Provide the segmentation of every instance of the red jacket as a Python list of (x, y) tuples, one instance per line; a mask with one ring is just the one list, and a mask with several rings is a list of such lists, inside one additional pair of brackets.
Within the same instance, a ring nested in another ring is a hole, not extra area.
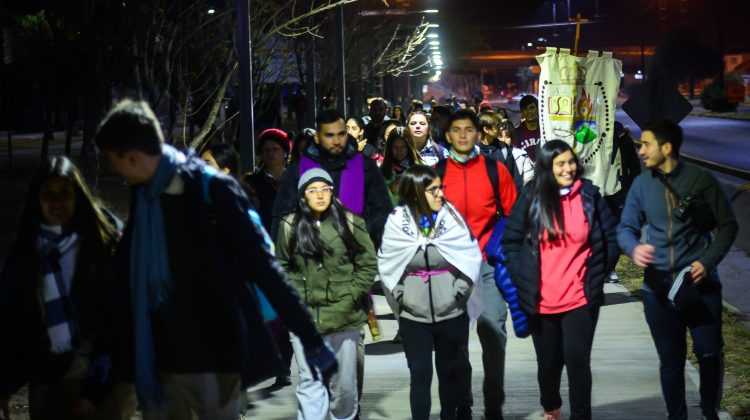
[[(445, 175), (442, 181), (445, 196), (458, 210), (467, 222), (472, 233), (478, 240), (484, 258), (486, 259), (485, 247), (490, 237), (496, 221), (495, 215), (496, 211), (495, 197), (489, 176), (484, 161), (485, 157), (480, 154), (465, 164), (459, 163), (451, 159), (447, 159)], [(512, 177), (503, 163), (497, 163), (499, 185), (498, 189), (504, 217), (509, 215), (517, 196), (517, 192)]]

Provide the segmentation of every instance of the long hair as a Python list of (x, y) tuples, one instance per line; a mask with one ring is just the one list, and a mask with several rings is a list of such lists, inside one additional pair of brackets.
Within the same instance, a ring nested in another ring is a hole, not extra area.
[(299, 150), (299, 145), (304, 142), (305, 148), (314, 142), (315, 130), (311, 128), (303, 128), (295, 137), (293, 143), (292, 150), (290, 154), (290, 163), (297, 161), (302, 157)]
[[(290, 254), (298, 254), (306, 258), (312, 258), (319, 263), (323, 261), (324, 254), (333, 252), (331, 248), (323, 240), (320, 236), (320, 232), (316, 225), (316, 220), (306, 201), (304, 195), (298, 200), (293, 219), (293, 230), (289, 240), (288, 247)], [(348, 257), (352, 262), (356, 256), (366, 250), (356, 239), (347, 221), (347, 211), (336, 197), (332, 196), (331, 205), (320, 215), (321, 219), (330, 219), (335, 230), (341, 238), (346, 248)]]
[[(430, 221), (434, 222), (431, 216), (433, 212), (426, 198), (426, 188), (440, 175), (432, 168), (421, 164), (410, 167), (403, 173), (399, 184), (398, 195), (401, 202), (405, 204), (418, 224), (423, 216), (427, 216)], [(461, 217), (452, 210), (450, 206), (445, 206), (460, 225), (465, 227)], [(432, 222), (430, 228), (430, 234), (435, 229)], [(444, 207), (448, 202), (447, 198), (443, 197)]]
[(573, 154), (576, 164), (576, 171), (575, 180), (579, 179), (583, 174), (583, 168), (572, 148), (565, 142), (561, 140), (550, 140), (537, 150), (537, 155), (532, 192), (532, 197), (527, 216), (526, 232), (530, 233), (532, 228), (536, 228), (540, 236), (546, 231), (550, 240), (556, 240), (565, 237), (564, 222), (560, 199), (560, 188), (553, 174), (553, 159), (569, 150)]
[(421, 159), (414, 145), (411, 134), (407, 127), (397, 127), (391, 131), (385, 144), (384, 153), (384, 158), (380, 169), (384, 179), (389, 180), (392, 178), (394, 159), (393, 154), (393, 146), (396, 141), (400, 139), (405, 142), (408, 150), (407, 159), (410, 161), (411, 165), (422, 164)]
[(50, 157), (35, 171), (27, 192), (24, 210), (21, 219), (18, 239), (24, 241), (35, 240), (39, 233), (39, 225), (44, 222), (41, 209), (40, 198), (40, 191), (42, 184), (51, 179), (58, 178), (70, 181), (73, 186), (76, 198), (75, 211), (70, 222), (71, 229), (76, 232), (84, 242), (92, 241), (98, 247), (104, 247), (117, 237), (117, 228), (103, 210), (100, 203), (93, 196), (86, 185), (77, 167), (65, 156)]

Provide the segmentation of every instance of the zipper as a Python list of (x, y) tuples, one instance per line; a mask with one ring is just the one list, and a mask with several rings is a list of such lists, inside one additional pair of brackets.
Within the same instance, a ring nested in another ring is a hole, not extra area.
[[(428, 290), (430, 309), (431, 313), (432, 323), (436, 322), (433, 302), (432, 287), (431, 275), (428, 275)], [(426, 268), (427, 273), (431, 270), (429, 262), (428, 252), (428, 248), (426, 246), (424, 253), (425, 262)]]
[[(675, 253), (673, 239), (673, 223), (672, 212), (673, 208), (672, 205), (673, 199), (672, 195), (669, 190), (669, 189), (665, 184), (665, 195), (668, 221), (668, 240), (670, 256), (670, 270), (673, 282), (675, 279), (674, 271), (675, 267)], [(665, 183), (669, 182), (665, 174)]]
[(460, 165), (463, 169), (464, 184), (463, 188), (464, 194), (464, 201), (466, 210), (465, 219), (467, 220), (467, 224), (468, 224), (469, 216), (469, 209), (470, 207), (468, 199), (468, 192), (467, 165)]

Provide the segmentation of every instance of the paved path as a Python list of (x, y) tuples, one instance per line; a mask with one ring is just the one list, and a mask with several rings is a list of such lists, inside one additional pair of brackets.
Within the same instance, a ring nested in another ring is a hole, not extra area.
[[(661, 396), (658, 373), (658, 359), (643, 316), (642, 304), (632, 298), (621, 285), (606, 284), (607, 305), (602, 308), (592, 353), (593, 391), (593, 419), (656, 419), (665, 417), (665, 407)], [(372, 343), (368, 332), (364, 393), (361, 404), (363, 419), (410, 419), (409, 396), (409, 373), (402, 347), (388, 342)], [(507, 349), (506, 388), (507, 399), (504, 408), (505, 419), (540, 419), (542, 414), (536, 380), (535, 353), (530, 339), (518, 339), (511, 333)], [(269, 419), (291, 419), (295, 417), (296, 403), (293, 386), (275, 390), (270, 387), (272, 380), (250, 390), (251, 405), (246, 414), (248, 418)], [(473, 385), (475, 405), (475, 418), (479, 419), (482, 413), (482, 379), (481, 350), (475, 329), (470, 334), (470, 348), (473, 371)], [(376, 295), (377, 314), (389, 314), (380, 318), (385, 337), (391, 339), (397, 327), (383, 298)], [(695, 376), (694, 368), (687, 366), (687, 401), (690, 408), (689, 418), (700, 418), (697, 390), (689, 376)], [(431, 418), (439, 419), (439, 400), (437, 396), (437, 379), (434, 377), (432, 391), (433, 406)], [(568, 416), (567, 383), (563, 374), (563, 413)], [(293, 380), (296, 384), (296, 367), (292, 366)]]

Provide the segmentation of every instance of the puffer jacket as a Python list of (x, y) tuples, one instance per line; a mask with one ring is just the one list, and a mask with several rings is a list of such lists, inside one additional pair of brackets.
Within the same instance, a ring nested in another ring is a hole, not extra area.
[[(540, 268), (539, 233), (538, 228), (528, 220), (528, 209), (532, 199), (534, 180), (520, 194), (511, 212), (502, 241), (503, 252), (511, 279), (517, 289), (519, 304), (522, 310), (531, 316), (538, 312), (540, 296), (539, 288), (540, 282)], [(586, 261), (586, 272), (584, 280), (584, 291), (588, 306), (592, 308), (601, 306), (604, 301), (603, 287), (606, 279), (615, 266), (619, 257), (620, 251), (617, 244), (616, 233), (617, 222), (598, 190), (590, 181), (583, 179), (581, 191), (585, 216), (590, 228), (589, 237), (591, 252)], [(526, 227), (531, 224), (530, 232), (526, 233)]]
[(377, 263), (375, 250), (362, 218), (348, 213), (349, 227), (358, 243), (364, 247), (364, 251), (350, 260), (346, 246), (329, 218), (322, 220), (319, 227), (321, 238), (332, 250), (324, 254), (322, 263), (294, 254), (289, 249), (289, 243), (294, 227), (294, 214), (289, 214), (281, 221), (276, 246), (277, 257), (293, 286), (302, 298), (319, 330), (324, 334), (350, 331), (360, 328), (366, 320), (364, 298), (372, 285), (377, 271)]

